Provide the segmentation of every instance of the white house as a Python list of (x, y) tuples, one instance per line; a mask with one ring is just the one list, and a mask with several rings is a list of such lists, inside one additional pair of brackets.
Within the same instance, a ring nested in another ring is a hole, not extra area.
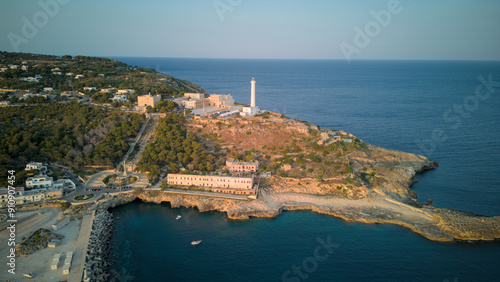
[(75, 76), (75, 79), (83, 78), (86, 77), (82, 74), (79, 74)]
[(110, 93), (115, 91), (117, 89), (113, 87), (110, 88), (103, 88), (99, 91), (102, 93)]
[(19, 79), (20, 81), (29, 82), (34, 82), (38, 83), (40, 81), (37, 78), (33, 77), (24, 77)]
[(24, 65), (20, 68), (23, 69), (21, 70), (28, 71), (29, 67), (28, 65)]
[(17, 65), (8, 65), (10, 69), (16, 69), (20, 66)]
[(51, 87), (44, 87), (43, 90), (45, 92), (52, 92), (54, 89)]
[(61, 71), (61, 69), (57, 67), (52, 69), (51, 68), (51, 72)]
[(25, 100), (32, 97), (38, 97), (42, 95), (39, 94), (27, 93), (25, 94), (21, 97), (18, 99)]
[(135, 90), (131, 89), (119, 89), (118, 91), (117, 89), (117, 94), (127, 94), (131, 95), (135, 93)]
[(53, 72), (53, 74), (58, 75), (62, 75), (62, 72)]
[(42, 75), (37, 74), (36, 76), (35, 74), (35, 78), (38, 79), (42, 79), (43, 78)]
[(69, 179), (59, 179), (54, 182), (52, 188), (55, 189), (76, 189), (76, 186), (74, 182)]
[(29, 188), (52, 188), (53, 184), (53, 178), (46, 175), (39, 175), (37, 176), (28, 178), (26, 181), (26, 187)]
[(84, 90), (87, 91), (96, 91), (96, 87), (84, 87)]
[(41, 94), (40, 96), (44, 97), (45, 98), (50, 99), (52, 100), (56, 98), (57, 96), (53, 94)]
[(128, 98), (127, 95), (116, 94), (115, 93), (113, 98), (110, 98), (114, 101), (121, 102), (128, 102)]
[(70, 72), (69, 72), (64, 75), (68, 76), (74, 76), (74, 73)]

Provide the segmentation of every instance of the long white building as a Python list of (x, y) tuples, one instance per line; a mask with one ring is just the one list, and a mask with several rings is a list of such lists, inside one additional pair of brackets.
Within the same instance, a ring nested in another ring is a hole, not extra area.
[(245, 195), (256, 195), (255, 191), (253, 188), (254, 182), (253, 177), (240, 177), (224, 176), (202, 175), (173, 174), (172, 174), (167, 174), (167, 184), (171, 185), (190, 186), (194, 186), (215, 192), (232, 194)]

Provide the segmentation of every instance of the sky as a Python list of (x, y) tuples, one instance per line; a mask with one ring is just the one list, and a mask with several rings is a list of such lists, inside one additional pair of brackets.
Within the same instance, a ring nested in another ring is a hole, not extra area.
[(389, 60), (500, 60), (500, 0), (442, 0), (438, 1), (424, 0), (201, 0), (87, 0), (83, 1), (69, 0), (5, 1), (0, 2), (0, 50), (60, 55), (112, 56), (210, 58), (306, 59)]

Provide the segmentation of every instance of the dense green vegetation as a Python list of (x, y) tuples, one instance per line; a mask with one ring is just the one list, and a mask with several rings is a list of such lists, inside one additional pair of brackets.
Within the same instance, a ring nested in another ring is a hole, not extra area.
[[(18, 69), (9, 69), (0, 73), (0, 88), (28, 90), (34, 93), (42, 92), (43, 87), (52, 87), (59, 92), (73, 90), (85, 93), (91, 97), (95, 103), (110, 103), (109, 99), (114, 95), (107, 93), (100, 93), (101, 88), (134, 89), (135, 93), (128, 98), (134, 103), (137, 96), (151, 92), (165, 97), (177, 95), (183, 91), (192, 91), (189, 87), (202, 91), (204, 90), (189, 82), (178, 80), (170, 76), (157, 72), (150, 68), (133, 67), (124, 63), (104, 58), (79, 56), (62, 56), (62, 57), (20, 53), (0, 52), (0, 67), (11, 64), (18, 65)], [(39, 83), (19, 81), (22, 77), (35, 77), (36, 74), (42, 76)], [(96, 87), (96, 91), (84, 91), (84, 87)], [(28, 67), (28, 70), (22, 70), (20, 66), (24, 61)], [(51, 70), (59, 68), (60, 75)], [(77, 79), (75, 75), (81, 75), (85, 76)], [(68, 77), (67, 73), (74, 73)]]
[(186, 168), (189, 164), (193, 164), (195, 170), (204, 171), (211, 171), (215, 170), (215, 156), (207, 152), (203, 144), (197, 141), (195, 136), (190, 132), (189, 134), (185, 128), (183, 115), (179, 114), (169, 113), (166, 117), (159, 120), (159, 124), (156, 130), (156, 138), (154, 142), (150, 142), (144, 151), (137, 167), (142, 171), (149, 171), (149, 181), (152, 183), (158, 181), (161, 168), (168, 166), (171, 173), (178, 173), (181, 165)]
[(34, 106), (18, 106), (2, 108), (0, 112), (0, 181), (0, 185), (5, 185), (7, 170), (12, 169), (17, 170), (17, 185), (22, 185), (26, 175), (24, 168), (25, 164), (30, 161), (57, 162), (70, 166), (78, 171), (88, 166), (111, 166), (118, 163), (130, 147), (124, 140), (129, 137), (135, 137), (145, 119), (144, 115), (134, 114), (124, 114), (120, 112), (111, 112), (98, 107), (92, 107), (71, 102), (67, 104), (57, 103), (47, 103)]

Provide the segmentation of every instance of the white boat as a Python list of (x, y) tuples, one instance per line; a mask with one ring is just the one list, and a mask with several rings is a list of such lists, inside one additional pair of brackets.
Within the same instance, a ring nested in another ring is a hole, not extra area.
[(178, 220), (183, 216), (180, 215), (179, 214), (176, 218), (176, 220)]
[(192, 240), (191, 245), (198, 245), (203, 241), (201, 240), (197, 241), (193, 241)]

